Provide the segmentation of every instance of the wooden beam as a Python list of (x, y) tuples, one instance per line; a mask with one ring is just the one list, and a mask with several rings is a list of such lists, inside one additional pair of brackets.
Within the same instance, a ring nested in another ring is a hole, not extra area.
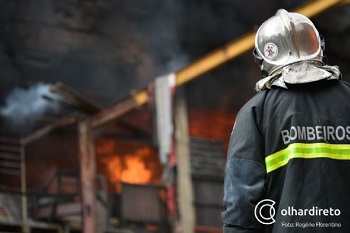
[(100, 105), (85, 97), (79, 93), (69, 87), (65, 85), (61, 82), (57, 82), (57, 83), (53, 85), (52, 84), (50, 89), (54, 92), (59, 94), (64, 97), (69, 101), (65, 103), (65, 99), (60, 101), (64, 103), (67, 105), (73, 105), (80, 109), (89, 113), (95, 113), (99, 112), (102, 108)]
[(46, 126), (27, 136), (21, 139), (20, 142), (23, 145), (25, 145), (34, 141), (38, 139), (47, 134), (53, 130), (60, 127), (70, 125), (76, 123), (76, 119), (73, 117), (70, 117), (59, 120), (50, 125)]
[(107, 123), (113, 120), (138, 107), (138, 105), (135, 101), (134, 98), (128, 98), (121, 101), (116, 103), (116, 104), (109, 108), (107, 108), (96, 114), (89, 119), (91, 127), (95, 128)]
[(84, 121), (79, 124), (79, 139), (80, 161), (80, 175), (81, 183), (82, 205), (82, 217), (83, 221), (82, 226), (82, 232), (87, 233), (96, 233), (97, 210), (96, 199), (96, 162), (94, 147), (93, 137), (92, 133), (92, 129), (88, 121)]

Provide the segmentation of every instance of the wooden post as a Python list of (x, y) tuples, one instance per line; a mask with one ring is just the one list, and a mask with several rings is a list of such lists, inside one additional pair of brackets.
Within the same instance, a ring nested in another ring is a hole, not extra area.
[(191, 174), (191, 165), (189, 145), (188, 124), (187, 108), (184, 95), (184, 90), (181, 88), (177, 88), (175, 96), (175, 140), (176, 146), (175, 144), (177, 163), (177, 179), (178, 197), (178, 201), (180, 216), (181, 232), (186, 233), (193, 233), (195, 224), (195, 212), (193, 200), (193, 190)]
[(21, 162), (20, 167), (21, 175), (21, 179), (22, 207), (22, 232), (25, 233), (29, 233), (30, 231), (28, 224), (28, 215), (27, 198), (26, 179), (26, 163), (25, 150), (25, 146), (21, 144), (20, 147), (20, 160)]
[(89, 121), (84, 121), (79, 124), (79, 138), (80, 160), (80, 176), (81, 184), (82, 206), (82, 232), (87, 233), (96, 233), (97, 228), (96, 227), (97, 214), (96, 201), (96, 172), (95, 155), (93, 137), (92, 130)]

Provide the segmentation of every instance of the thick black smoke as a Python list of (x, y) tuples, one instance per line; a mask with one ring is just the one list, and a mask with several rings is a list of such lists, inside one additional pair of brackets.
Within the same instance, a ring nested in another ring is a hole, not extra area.
[[(147, 85), (157, 77), (177, 70), (189, 64), (195, 60), (258, 26), (266, 19), (274, 14), (279, 8), (292, 9), (306, 1), (304, 0), (269, 0), (265, 1), (213, 0), (145, 0), (141, 1), (119, 0), (76, 1), (34, 0), (1, 0), (0, 5), (0, 32), (1, 38), (0, 67), (4, 72), (1, 81), (1, 88), (3, 97), (15, 86), (39, 82), (50, 83), (61, 81), (86, 96), (105, 106), (111, 105), (132, 92)], [(258, 69), (252, 62), (252, 57), (248, 54), (205, 75), (186, 87), (190, 105), (196, 107), (209, 107), (227, 111), (235, 111), (239, 106), (253, 95), (254, 84), (260, 77)], [(317, 20), (323, 32), (334, 35), (327, 52), (334, 63), (344, 59), (338, 55), (342, 52), (333, 53), (332, 50), (342, 51), (346, 44), (337, 39), (335, 35), (348, 35), (349, 26), (336, 20), (339, 30), (334, 32), (332, 23), (326, 24), (322, 15)], [(349, 10), (341, 10), (342, 19), (348, 18)], [(335, 9), (333, 16), (340, 12)], [(332, 18), (327, 16), (326, 21)]]

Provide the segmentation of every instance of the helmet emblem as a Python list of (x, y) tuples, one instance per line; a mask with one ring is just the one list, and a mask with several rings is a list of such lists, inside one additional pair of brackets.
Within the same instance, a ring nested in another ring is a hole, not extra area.
[(274, 60), (277, 57), (278, 53), (278, 47), (273, 43), (267, 43), (264, 47), (264, 54), (266, 58), (270, 60)]

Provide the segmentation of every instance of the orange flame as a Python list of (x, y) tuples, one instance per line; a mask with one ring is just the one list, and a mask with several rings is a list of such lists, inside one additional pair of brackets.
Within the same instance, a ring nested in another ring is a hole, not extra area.
[[(104, 139), (97, 142), (96, 154), (101, 158), (101, 169), (108, 179), (110, 184), (116, 192), (121, 192), (121, 183), (146, 184), (156, 184), (160, 182), (161, 177), (162, 167), (160, 163), (155, 150), (148, 146), (142, 146), (128, 142), (123, 142)], [(117, 152), (117, 148), (119, 148), (118, 154)]]
[(144, 184), (149, 183), (152, 175), (152, 171), (151, 171), (146, 168), (144, 163), (137, 157), (129, 157), (131, 158), (126, 158), (126, 165), (127, 169), (122, 172), (121, 176), (121, 180), (124, 182), (129, 183)]

